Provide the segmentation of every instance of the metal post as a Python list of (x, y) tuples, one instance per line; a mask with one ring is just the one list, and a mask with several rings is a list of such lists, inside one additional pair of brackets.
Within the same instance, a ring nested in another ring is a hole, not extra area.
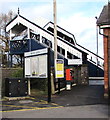
[(28, 95), (31, 95), (31, 90), (30, 83), (30, 79), (28, 79)]
[(51, 75), (50, 62), (50, 48), (48, 48), (48, 61), (47, 59), (48, 65), (48, 103), (51, 102)]
[(58, 78), (58, 94), (60, 94), (60, 78)]
[(14, 66), (13, 65), (13, 56), (11, 55), (10, 54), (11, 58), (11, 62), (10, 67)]
[(10, 30), (10, 40), (12, 40), (12, 30)]
[[(97, 56), (97, 78), (98, 76), (98, 27), (96, 23), (96, 38), (97, 50), (97, 54), (96, 52)], [(96, 17), (96, 21), (98, 19), (96, 15), (95, 19)]]
[(23, 66), (23, 59), (22, 55), (20, 55), (21, 61), (21, 69)]

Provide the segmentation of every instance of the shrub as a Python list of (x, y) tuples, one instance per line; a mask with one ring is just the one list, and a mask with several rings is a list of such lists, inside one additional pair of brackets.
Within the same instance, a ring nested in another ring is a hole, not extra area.
[(19, 69), (12, 73), (11, 77), (16, 78), (22, 78), (23, 76), (23, 70), (24, 69), (20, 68)]

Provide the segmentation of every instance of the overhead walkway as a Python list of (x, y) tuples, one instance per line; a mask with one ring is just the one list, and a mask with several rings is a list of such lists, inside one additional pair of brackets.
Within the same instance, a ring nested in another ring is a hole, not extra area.
[[(42, 28), (34, 23), (32, 22), (20, 15), (17, 15), (14, 19), (7, 24), (6, 29), (7, 32), (10, 32), (10, 42), (11, 46), (10, 50), (10, 54), (18, 54), (22, 51), (22, 52), (24, 51), (25, 52), (37, 49), (39, 49), (39, 47), (40, 46), (49, 47), (50, 47), (53, 52), (54, 50), (54, 39), (53, 28), (53, 24), (54, 23), (50, 22)], [(58, 43), (57, 50), (59, 55), (63, 58), (67, 60), (67, 66), (77, 66), (84, 65), (84, 64), (88, 65), (89, 73), (89, 77), (103, 77), (103, 58), (100, 57), (78, 44), (77, 43), (73, 34), (70, 33), (62, 28), (58, 26), (57, 29), (57, 39)], [(22, 37), (20, 37), (17, 36), (13, 38), (11, 34), (13, 34), (12, 33), (16, 35), (17, 34), (21, 35)], [(23, 38), (23, 35), (25, 37)], [(40, 47), (41, 49), (43, 47)], [(24, 34), (22, 34), (23, 32)], [(19, 50), (20, 48), (21, 50)], [(97, 62), (98, 60), (98, 64)], [(19, 53), (16, 53), (17, 52)], [(24, 35), (25, 34), (25, 36)]]
[[(62, 39), (68, 43), (70, 45), (68, 46), (73, 46), (77, 48), (75, 49), (78, 49), (86, 53), (87, 53), (87, 63), (89, 66), (89, 77), (96, 77), (94, 78), (99, 77), (103, 77), (104, 75), (103, 70), (104, 70), (103, 66), (104, 68), (104, 60), (103, 58), (99, 56), (87, 49), (77, 43), (74, 35), (71, 33), (58, 26), (57, 25), (57, 30), (58, 38)], [(48, 30), (50, 33), (53, 33), (53, 24), (54, 23), (51, 22), (47, 23), (44, 27), (44, 29)], [(74, 54), (74, 52), (71, 53)], [(68, 61), (70, 61), (69, 58)], [(70, 49), (72, 48), (68, 48)], [(71, 51), (73, 50), (69, 50)]]

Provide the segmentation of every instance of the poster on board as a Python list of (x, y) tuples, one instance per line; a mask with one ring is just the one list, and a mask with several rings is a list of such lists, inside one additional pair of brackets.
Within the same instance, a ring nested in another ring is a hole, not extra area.
[(30, 66), (30, 58), (26, 58), (25, 61), (25, 76), (27, 77), (31, 75)]
[(32, 59), (29, 61), (31, 61), (30, 65), (31, 71), (31, 77), (34, 76), (32, 77), (36, 76), (34, 77), (39, 77), (39, 60), (38, 56), (33, 57), (29, 58)]
[(39, 78), (45, 78), (43, 77), (47, 78), (47, 55), (43, 56), (45, 55), (41, 55), (40, 57), (39, 55)]

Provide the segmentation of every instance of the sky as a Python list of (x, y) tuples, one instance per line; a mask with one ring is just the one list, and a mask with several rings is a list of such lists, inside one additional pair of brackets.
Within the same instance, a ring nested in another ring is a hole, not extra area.
[[(96, 21), (95, 16), (99, 17), (104, 5), (108, 4), (108, 0), (56, 0), (57, 2), (57, 25), (65, 29), (73, 34), (74, 34), (77, 43), (90, 50), (95, 53), (96, 53)], [(6, 13), (10, 10), (14, 11), (16, 14), (19, 6), (20, 12), (20, 14), (25, 17), (31, 21), (38, 22), (39, 24), (39, 18), (41, 18), (46, 19), (46, 23), (48, 21), (52, 21), (53, 23), (53, 0), (10, 0), (10, 3), (9, 0), (0, 0), (0, 12), (2, 13)], [(99, 54), (102, 58), (103, 56), (103, 38), (100, 34), (99, 37), (98, 43), (99, 47)]]

